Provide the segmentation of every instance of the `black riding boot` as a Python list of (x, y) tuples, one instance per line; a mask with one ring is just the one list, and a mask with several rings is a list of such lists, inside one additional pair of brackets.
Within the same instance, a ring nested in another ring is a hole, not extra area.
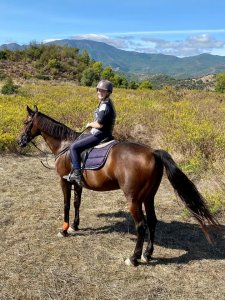
[(73, 169), (69, 175), (63, 176), (63, 178), (70, 182), (74, 182), (75, 181), (80, 187), (81, 185), (81, 170), (79, 169)]

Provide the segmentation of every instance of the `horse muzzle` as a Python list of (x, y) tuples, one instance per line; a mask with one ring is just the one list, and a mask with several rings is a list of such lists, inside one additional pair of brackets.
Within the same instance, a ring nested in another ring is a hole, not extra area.
[(23, 135), (19, 138), (18, 143), (18, 145), (23, 148), (24, 147), (26, 147), (29, 141), (29, 139), (27, 135)]

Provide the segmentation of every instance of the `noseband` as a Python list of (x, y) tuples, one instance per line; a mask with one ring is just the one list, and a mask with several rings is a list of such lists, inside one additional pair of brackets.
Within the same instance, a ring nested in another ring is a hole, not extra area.
[(33, 125), (33, 120), (31, 119), (32, 120), (25, 121), (24, 124), (27, 125), (28, 128), (21, 136), (19, 143), (22, 147), (25, 147), (34, 137), (32, 135), (32, 131), (31, 133)]

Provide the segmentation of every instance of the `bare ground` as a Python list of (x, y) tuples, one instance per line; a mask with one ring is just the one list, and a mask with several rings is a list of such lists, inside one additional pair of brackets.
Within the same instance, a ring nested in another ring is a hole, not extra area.
[[(84, 190), (82, 199), (80, 231), (74, 236), (58, 239), (57, 234), (63, 222), (63, 201), (58, 178), (54, 171), (47, 170), (41, 165), (38, 156), (0, 156), (0, 174), (1, 178), (0, 193), (0, 256), (0, 299), (105, 299), (165, 299), (225, 299), (225, 286), (224, 282), (225, 268), (225, 247), (224, 238), (214, 233), (216, 245), (212, 246), (207, 243), (198, 225), (190, 218), (184, 217), (183, 208), (166, 179), (164, 179), (157, 194), (156, 203), (157, 216), (159, 220), (157, 227), (155, 249), (153, 260), (148, 265), (143, 264), (136, 268), (124, 265), (124, 259), (130, 256), (134, 248), (135, 234), (133, 223), (127, 211), (125, 199), (120, 191), (100, 193)], [(221, 217), (219, 221), (224, 225), (225, 218)], [(71, 219), (73, 213), (71, 208)]]

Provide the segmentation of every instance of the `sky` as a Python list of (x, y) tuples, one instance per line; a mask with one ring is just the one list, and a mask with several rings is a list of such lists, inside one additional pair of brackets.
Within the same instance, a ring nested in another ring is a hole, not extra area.
[(121, 1), (115, 0), (47, 0), (43, 1), (19, 0), (0, 0), (0, 45), (9, 43), (28, 44), (32, 42), (43, 42), (60, 39), (89, 39), (106, 43), (123, 50), (147, 53), (158, 53), (183, 57), (192, 56), (204, 53), (225, 56), (225, 0), (125, 0)]

